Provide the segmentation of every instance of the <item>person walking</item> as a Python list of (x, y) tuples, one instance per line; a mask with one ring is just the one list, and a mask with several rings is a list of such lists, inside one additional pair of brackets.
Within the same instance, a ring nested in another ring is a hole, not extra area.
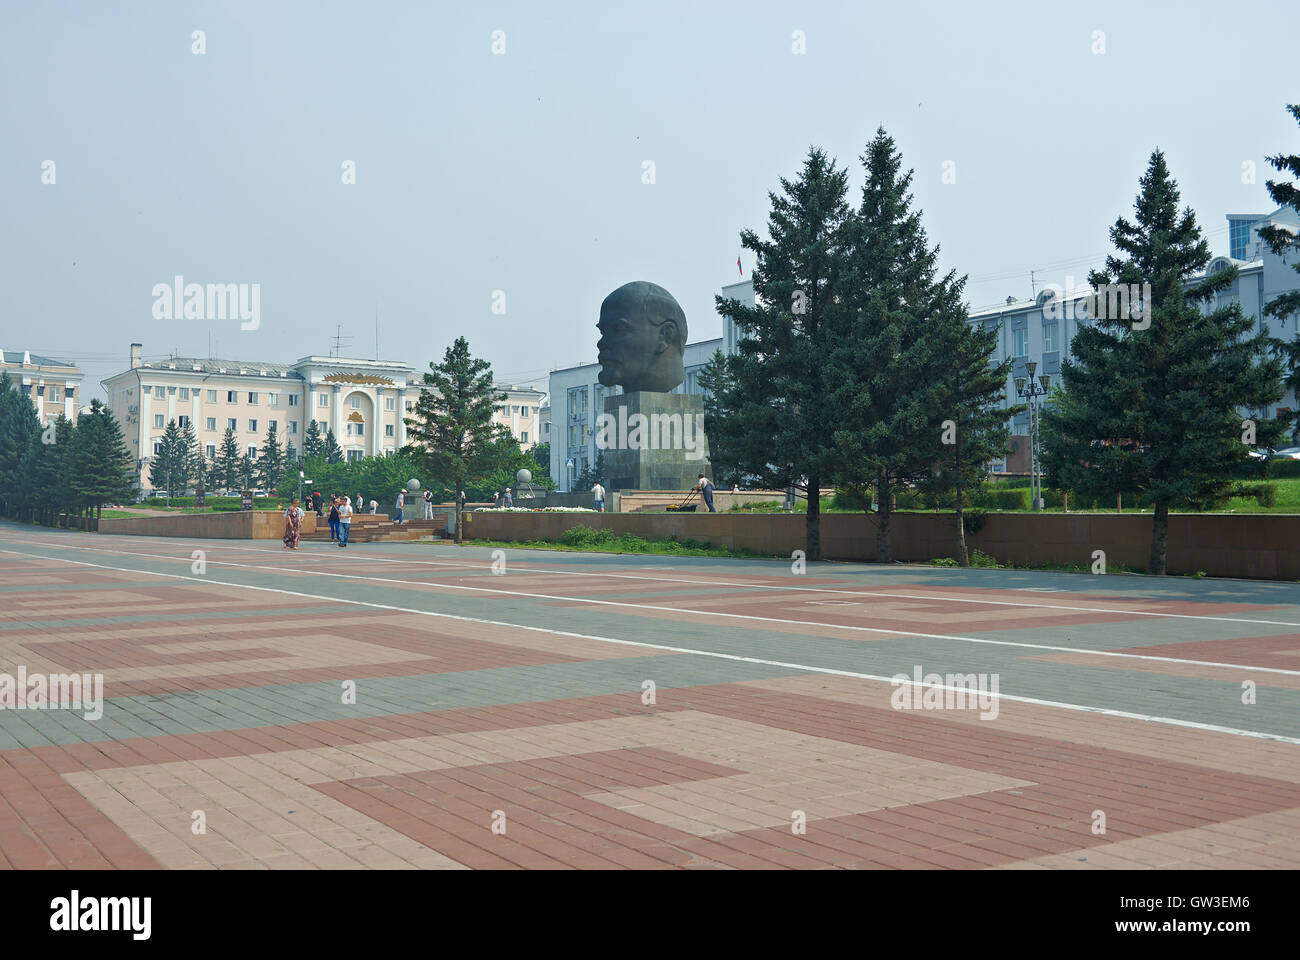
[(330, 530), (330, 538), (331, 542), (336, 541), (339, 535), (340, 517), (338, 500), (337, 496), (331, 496), (330, 507), (328, 515)]
[(507, 487), (504, 493), (504, 506), (509, 509), (512, 505), (512, 501), (511, 488)]
[(372, 499), (369, 502), (369, 513), (372, 515), (376, 515), (377, 513), (378, 504), (376, 500)]
[(423, 494), (424, 508), (423, 519), (428, 520), (433, 519), (433, 496), (430, 490), (426, 488)]
[(398, 524), (402, 523), (403, 518), (404, 498), (404, 492), (399, 490), (396, 500), (396, 514), (394, 522)]
[(593, 486), (591, 491), (594, 499), (594, 509), (599, 512), (604, 512), (605, 491), (602, 485), (597, 481)]
[(701, 491), (702, 498), (710, 513), (716, 512), (714, 505), (713, 497), (714, 485), (702, 472), (695, 487)]
[(298, 503), (298, 499), (294, 497), (285, 512), (286, 522), (283, 539), (286, 549), (297, 549), (300, 541), (300, 529), (302, 513)]
[(348, 497), (344, 496), (342, 504), (339, 508), (339, 547), (346, 547), (348, 544), (353, 509), (350, 504)]

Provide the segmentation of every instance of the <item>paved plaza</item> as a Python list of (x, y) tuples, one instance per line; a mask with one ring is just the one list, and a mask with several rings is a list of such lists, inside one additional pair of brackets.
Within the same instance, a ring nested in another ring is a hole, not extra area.
[[(793, 574), (790, 562), (580, 554), (402, 542), (282, 549), (279, 543), (101, 536), (0, 523), (0, 675), (103, 674), (102, 717), (87, 707), (0, 709), (0, 865), (15, 868), (829, 868), (961, 868), (1300, 867), (1300, 584), (824, 563)], [(974, 675), (984, 696), (975, 698), (953, 678)]]

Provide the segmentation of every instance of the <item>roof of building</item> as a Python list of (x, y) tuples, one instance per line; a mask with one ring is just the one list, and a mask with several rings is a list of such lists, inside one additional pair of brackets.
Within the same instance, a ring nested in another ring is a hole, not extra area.
[(281, 363), (261, 361), (243, 361), (212, 358), (170, 357), (152, 361), (143, 361), (139, 369), (170, 372), (235, 373), (242, 371), (252, 375), (260, 375), (264, 369), (267, 376), (280, 376), (281, 374), (297, 376), (291, 365)]
[[(34, 354), (30, 354), (30, 361), (33, 365), (66, 367), (75, 367), (75, 364)], [(2, 350), (4, 364), (22, 364), (25, 350), (11, 350), (6, 348)]]

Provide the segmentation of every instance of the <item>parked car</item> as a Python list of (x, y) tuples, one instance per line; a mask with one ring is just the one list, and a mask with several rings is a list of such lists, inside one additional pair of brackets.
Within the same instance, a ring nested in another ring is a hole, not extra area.
[(1272, 452), (1272, 459), (1283, 459), (1300, 460), (1300, 446), (1289, 446)]

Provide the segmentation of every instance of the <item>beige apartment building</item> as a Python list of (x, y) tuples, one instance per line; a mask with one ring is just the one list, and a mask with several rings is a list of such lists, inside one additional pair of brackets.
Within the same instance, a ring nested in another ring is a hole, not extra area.
[(516, 385), (497, 384), (498, 390), (506, 395), (506, 399), (496, 406), (493, 421), (505, 425), (520, 444), (521, 449), (528, 450), (541, 441), (541, 409), (546, 395), (544, 391)]
[(63, 415), (75, 423), (78, 417), (82, 371), (71, 363), (32, 354), (26, 350), (0, 350), (0, 369), (8, 373), (11, 383), (22, 393), (30, 399), (43, 426)]

